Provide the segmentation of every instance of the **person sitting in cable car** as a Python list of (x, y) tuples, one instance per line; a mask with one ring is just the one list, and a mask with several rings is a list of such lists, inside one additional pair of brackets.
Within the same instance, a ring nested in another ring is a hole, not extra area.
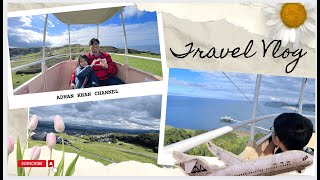
[(269, 139), (269, 143), (264, 151), (264, 155), (268, 155), (272, 154), (279, 153), (290, 150), (301, 150), (312, 155), (313, 155), (314, 149), (306, 146), (309, 142), (312, 136), (313, 130), (313, 125), (311, 120), (297, 113), (282, 113), (274, 120), (274, 124), (272, 128), (272, 135)]
[[(86, 55), (88, 57), (90, 66), (94, 60), (96, 60), (95, 64), (92, 68), (95, 75), (98, 78), (100, 86), (105, 86), (123, 84), (123, 82), (119, 79), (115, 77), (114, 77), (117, 73), (117, 68), (111, 57), (108, 53), (104, 52), (101, 51), (100, 47), (100, 43), (98, 39), (94, 38), (92, 38), (89, 42), (89, 46), (91, 50), (91, 52), (87, 52)], [(76, 69), (74, 69), (70, 81), (70, 87), (73, 88), (77, 85), (75, 83), (76, 73)]]
[(97, 87), (99, 86), (99, 81), (93, 71), (93, 67), (94, 67), (97, 61), (98, 60), (93, 60), (93, 61), (90, 66), (89, 64), (89, 60), (87, 56), (85, 55), (81, 55), (78, 59), (78, 65), (76, 69), (75, 87), (78, 89), (80, 88)]

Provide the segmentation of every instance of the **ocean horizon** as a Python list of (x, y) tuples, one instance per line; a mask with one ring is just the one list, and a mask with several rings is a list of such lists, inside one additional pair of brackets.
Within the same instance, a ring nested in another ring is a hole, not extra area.
[[(230, 125), (233, 123), (224, 122), (220, 121), (221, 117), (227, 116), (233, 119), (240, 121), (251, 119), (253, 105), (249, 101), (235, 100), (218, 99), (198, 97), (191, 97), (172, 95), (168, 95), (167, 99), (166, 124), (172, 126), (176, 128), (180, 128), (196, 130), (210, 130), (219, 128), (225, 126)], [(259, 102), (259, 109), (257, 112), (257, 117), (265, 115), (282, 113), (289, 112), (295, 112), (295, 108), (273, 107), (264, 105), (265, 102)], [(256, 126), (266, 129), (269, 129), (273, 124), (274, 117), (269, 119), (256, 122)], [(315, 112), (309, 111), (303, 111), (302, 114), (311, 115), (315, 116)], [(250, 125), (245, 128), (238, 129), (244, 131), (250, 131)], [(267, 132), (260, 129), (256, 129), (256, 131)], [(315, 120), (311, 119), (314, 126), (315, 124)]]
[(160, 46), (159, 44), (157, 45), (147, 45), (133, 46), (129, 46), (128, 44), (128, 47), (129, 49), (133, 49), (141, 51), (145, 51), (148, 52), (148, 51), (153, 53), (160, 54)]

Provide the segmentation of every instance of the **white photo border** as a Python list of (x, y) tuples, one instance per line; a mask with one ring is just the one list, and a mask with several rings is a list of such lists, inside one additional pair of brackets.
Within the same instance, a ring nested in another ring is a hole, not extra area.
[(158, 150), (158, 156), (157, 163), (160, 164), (166, 164), (164, 161), (166, 158), (163, 157), (164, 153), (163, 152), (164, 145), (165, 125), (166, 119), (167, 99), (168, 90), (169, 74), (169, 68), (167, 68), (166, 58), (166, 54), (164, 34), (163, 28), (162, 13), (158, 12), (157, 14), (158, 28), (159, 39), (160, 47), (160, 51), (162, 60), (163, 78), (163, 83), (164, 81), (163, 87), (164, 93), (163, 91), (162, 98), (161, 116), (160, 123), (159, 139)]
[[(108, 86), (91, 88), (70, 90), (65, 90), (46, 92), (28, 94), (18, 95), (14, 95), (11, 67), (10, 60), (9, 50), (8, 35), (5, 40), (6, 42), (6, 46), (7, 56), (6, 60), (7, 66), (7, 85), (8, 101), (9, 109), (22, 108), (32, 107), (37, 106), (44, 106), (58, 104), (92, 101), (108, 99), (112, 99), (130, 97), (138, 96), (157, 95), (161, 94), (165, 91), (163, 87), (165, 80), (149, 82), (145, 82), (128, 84), (112, 86)], [(137, 5), (134, 3), (98, 3), (92, 4), (71, 5), (70, 6), (47, 8), (31, 10), (17, 11), (7, 13), (7, 18), (12, 17), (16, 17), (30, 15), (51, 14), (49, 13), (67, 12), (83, 10), (94, 9), (99, 9), (103, 8), (124, 6)], [(98, 95), (93, 94), (97, 92), (108, 91), (112, 90), (119, 92), (114, 94)], [(69, 95), (72, 94), (75, 96), (74, 98), (58, 99), (58, 95)], [(161, 60), (163, 76), (165, 76), (165, 72), (166, 68), (163, 64), (165, 61), (161, 53)], [(91, 93), (91, 96), (87, 97), (76, 97), (80, 93)], [(160, 46), (160, 51), (162, 54), (165, 50), (163, 46)], [(162, 27), (162, 21), (159, 25), (159, 21), (157, 18), (157, 24), (159, 28), (160, 24)], [(159, 41), (164, 37), (159, 35)], [(5, 27), (5, 31), (7, 31), (7, 27)]]

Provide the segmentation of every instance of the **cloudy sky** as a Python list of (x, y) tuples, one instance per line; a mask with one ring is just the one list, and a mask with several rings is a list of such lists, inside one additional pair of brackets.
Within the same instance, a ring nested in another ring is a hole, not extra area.
[[(222, 72), (207, 72), (182, 69), (172, 69), (171, 67), (169, 74), (169, 81), (168, 94), (173, 95), (197, 97), (202, 97), (219, 99), (242, 100), (247, 100), (232, 83), (228, 79)], [(297, 103), (299, 99), (301, 86), (302, 82), (302, 78), (297, 78), (278, 76), (263, 75), (261, 85), (259, 100), (262, 101), (281, 101), (291, 103)], [(241, 90), (250, 100), (253, 100), (255, 88), (256, 75), (252, 74), (232, 73), (225, 73)], [(304, 103), (315, 103), (315, 79), (308, 79), (305, 90)]]
[(65, 123), (71, 123), (81, 125), (92, 125), (101, 127), (114, 128), (126, 129), (143, 130), (159, 130), (161, 110), (161, 98), (160, 94), (155, 96), (148, 96), (128, 98), (107, 100), (87, 102), (68, 104), (49, 106), (35, 107), (30, 108), (30, 117), (35, 114), (39, 117), (39, 121), (53, 121), (55, 115), (60, 115), (63, 119)]
[[(156, 13), (154, 12), (139, 11), (135, 6), (127, 6), (123, 11), (127, 34), (128, 46), (130, 48), (138, 46), (159, 46), (159, 42)], [(27, 16), (8, 18), (8, 27), (9, 47), (42, 47), (43, 31), (44, 27), (45, 15), (37, 15), (33, 16)], [(119, 12), (109, 20), (99, 25), (99, 38), (101, 45), (107, 45), (124, 48), (123, 32), (122, 27), (122, 23)], [(68, 26), (60, 21), (53, 15), (49, 13), (48, 18), (47, 29), (46, 46), (51, 47), (59, 47), (68, 44)], [(71, 45), (76, 43), (80, 44), (87, 45), (89, 40), (93, 37), (96, 37), (97, 27), (96, 25), (70, 25), (71, 39)]]

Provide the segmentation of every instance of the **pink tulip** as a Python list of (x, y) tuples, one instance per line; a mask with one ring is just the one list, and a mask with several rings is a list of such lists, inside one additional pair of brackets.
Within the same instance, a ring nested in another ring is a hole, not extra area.
[(9, 136), (8, 139), (8, 155), (13, 152), (14, 148), (14, 142), (12, 136)]
[(54, 119), (54, 127), (55, 131), (60, 132), (60, 133), (64, 131), (65, 127), (64, 123), (62, 119), (59, 115), (56, 115)]
[(35, 130), (38, 124), (38, 116), (34, 115), (30, 118), (29, 122), (28, 127), (30, 131), (31, 131)]
[(38, 146), (34, 146), (32, 149), (30, 156), (30, 159), (33, 160), (38, 160), (40, 156), (41, 150), (42, 149)]
[(56, 137), (55, 133), (49, 133), (48, 135), (47, 133), (46, 139), (46, 143), (49, 148), (49, 149), (53, 149), (56, 144)]

